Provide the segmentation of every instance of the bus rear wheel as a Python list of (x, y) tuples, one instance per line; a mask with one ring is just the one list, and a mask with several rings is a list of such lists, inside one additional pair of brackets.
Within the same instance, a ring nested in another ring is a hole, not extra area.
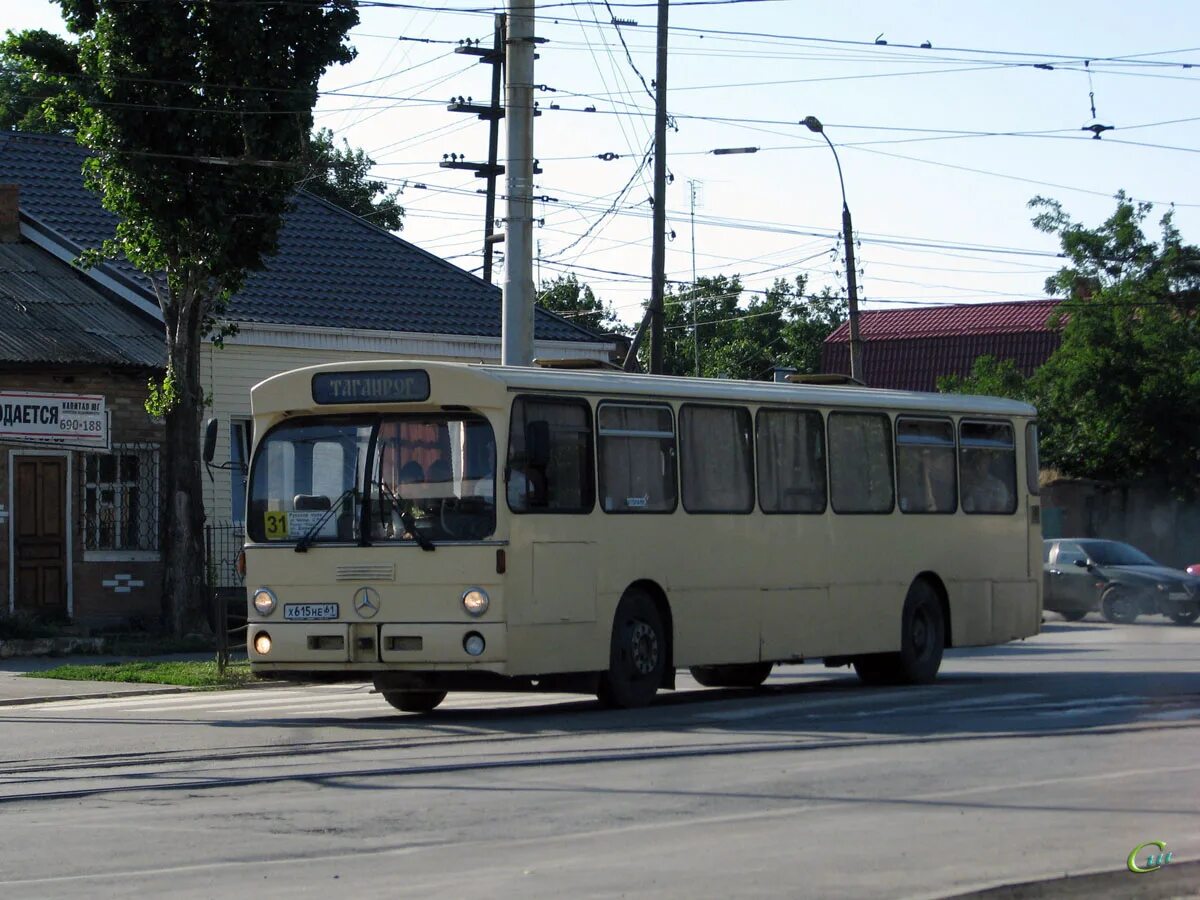
[(752, 688), (760, 686), (769, 675), (772, 669), (772, 663), (764, 663), (709, 666), (694, 666), (690, 668), (691, 675), (701, 685), (707, 687)]
[(935, 680), (942, 659), (945, 640), (945, 621), (939, 598), (931, 586), (925, 581), (916, 581), (909, 589), (902, 614), (901, 635), (901, 650), (897, 653), (870, 654), (854, 659), (854, 667), (860, 679), (866, 684), (926, 684)]
[(442, 691), (389, 690), (382, 692), (384, 699), (391, 705), (397, 709), (406, 712), (422, 713), (432, 711), (446, 698), (448, 692)]
[(601, 676), (597, 694), (602, 705), (618, 708), (630, 708), (644, 706), (652, 700), (663, 682), (668, 656), (668, 640), (661, 616), (653, 600), (644, 590), (632, 589), (621, 598), (614, 617), (610, 646), (610, 666)]

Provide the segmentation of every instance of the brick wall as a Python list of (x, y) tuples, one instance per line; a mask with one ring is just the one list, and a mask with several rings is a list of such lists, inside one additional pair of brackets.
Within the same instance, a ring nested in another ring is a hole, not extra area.
[[(68, 488), (70, 495), (71, 570), (75, 621), (102, 624), (135, 618), (149, 621), (158, 615), (160, 603), (161, 558), (147, 559), (85, 551), (82, 492), (86, 451), (68, 450), (69, 467)], [(96, 367), (40, 367), (36, 369), (0, 368), (0, 390), (27, 390), (74, 394), (100, 394), (106, 397), (106, 407), (111, 413), (111, 444), (164, 444), (163, 427), (152, 420), (144, 409), (150, 372), (125, 371)], [(7, 612), (10, 606), (10, 532), (13, 499), (10, 495), (10, 451), (51, 450), (51, 446), (17, 446), (0, 442), (0, 500), (9, 516), (0, 526), (0, 612)]]

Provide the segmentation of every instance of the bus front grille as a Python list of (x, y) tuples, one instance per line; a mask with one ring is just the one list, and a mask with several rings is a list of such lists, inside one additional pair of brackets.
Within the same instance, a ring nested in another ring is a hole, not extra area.
[(395, 564), (350, 564), (336, 566), (336, 581), (374, 581), (378, 582), (395, 580)]

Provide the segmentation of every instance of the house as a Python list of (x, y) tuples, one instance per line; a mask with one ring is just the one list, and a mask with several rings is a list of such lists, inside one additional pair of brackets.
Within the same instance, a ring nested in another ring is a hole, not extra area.
[(91, 283), (81, 272), (19, 236), (16, 186), (0, 186), (0, 574), (0, 614), (34, 615), (47, 620), (85, 619), (93, 622), (158, 616), (160, 564), (159, 452), (163, 429), (144, 410), (148, 379), (163, 373), (164, 357), (161, 323)]
[[(1001, 360), (1012, 360), (1023, 374), (1030, 374), (1058, 348), (1061, 334), (1047, 323), (1060, 301), (1044, 300), (967, 304), (864, 311), (859, 314), (865, 382), (872, 387), (920, 391), (937, 391), (937, 378), (947, 375), (969, 375), (976, 359), (987, 354)], [(825, 339), (822, 355), (822, 373), (849, 374), (849, 325), (845, 322)]]
[[(477, 362), (499, 361), (501, 314), (499, 289), (363, 219), (302, 191), (297, 193), (279, 234), (277, 254), (250, 276), (228, 305), (224, 318), (237, 325), (237, 333), (225, 338), (223, 350), (208, 342), (202, 350), (201, 375), (222, 435), (217, 455), (235, 464), (205, 480), (205, 510), (209, 522), (225, 528), (216, 535), (226, 557), (239, 542), (244, 496), (243, 462), (249, 445), (249, 387), (280, 371), (323, 362), (400, 357)], [(0, 183), (18, 187), (20, 238), (50, 257), (68, 263), (113, 234), (115, 219), (83, 185), (81, 166), (88, 153), (70, 138), (12, 132), (0, 134)], [(122, 259), (84, 270), (81, 282), (131, 315), (150, 322), (158, 344), (162, 343), (162, 319), (150, 281)], [(535, 320), (535, 357), (609, 360), (614, 342), (539, 308)], [(49, 363), (29, 358), (14, 386), (42, 384)], [(82, 509), (82, 487), (77, 478), (67, 490), (71, 510)], [(222, 561), (217, 568), (218, 580), (232, 578), (232, 569)], [(74, 584), (67, 584), (68, 608), (73, 608)], [(139, 376), (142, 397), (148, 376)], [(162, 366), (161, 352), (153, 365)]]

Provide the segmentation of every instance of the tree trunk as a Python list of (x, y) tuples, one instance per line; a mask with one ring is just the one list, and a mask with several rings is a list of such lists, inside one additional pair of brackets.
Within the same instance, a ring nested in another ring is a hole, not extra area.
[(202, 301), (196, 290), (190, 289), (162, 304), (166, 326), (168, 372), (173, 376), (179, 399), (166, 415), (165, 496), (163, 511), (165, 517), (162, 610), (164, 627), (179, 637), (202, 628), (208, 595), (203, 538), (205, 517), (202, 492), (200, 439), (204, 400), (200, 377), (200, 329)]

